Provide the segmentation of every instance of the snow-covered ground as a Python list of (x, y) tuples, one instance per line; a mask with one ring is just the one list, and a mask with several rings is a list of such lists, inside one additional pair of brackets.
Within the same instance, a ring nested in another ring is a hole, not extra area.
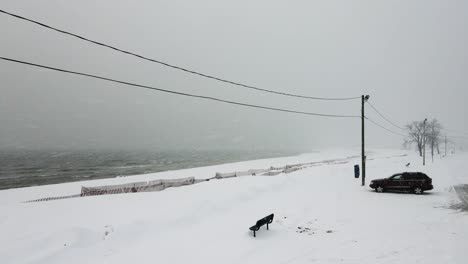
[[(368, 154), (367, 185), (372, 179), (385, 177), (406, 170), (426, 172), (433, 180), (435, 189), (423, 195), (388, 193), (376, 193), (369, 188), (360, 186), (360, 179), (354, 179), (353, 165), (359, 163), (359, 151), (326, 151), (290, 157), (251, 161), (192, 169), (128, 177), (16, 189), (0, 191), (0, 263), (255, 263), (466, 263), (468, 259), (468, 213), (454, 209), (453, 205), (461, 202), (451, 186), (468, 183), (468, 154), (461, 153), (444, 158), (437, 158), (433, 164), (429, 160), (426, 167), (422, 167), (420, 158), (412, 151), (390, 150), (373, 150)], [(81, 186), (94, 186), (147, 180), (189, 177), (210, 178), (217, 172), (230, 172), (331, 159), (345, 159), (350, 162), (339, 164), (326, 164), (276, 176), (248, 176), (217, 180), (156, 192), (109, 195), (30, 203), (24, 201), (50, 196), (78, 194)], [(260, 218), (274, 212), (275, 218), (268, 231), (263, 227), (254, 238), (248, 229)], [(404, 166), (410, 161), (410, 169)]]

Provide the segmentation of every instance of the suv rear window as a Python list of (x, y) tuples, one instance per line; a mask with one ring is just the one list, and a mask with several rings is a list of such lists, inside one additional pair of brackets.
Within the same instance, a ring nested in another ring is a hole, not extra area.
[(424, 175), (420, 173), (408, 172), (409, 173), (405, 173), (405, 178), (411, 180), (420, 180), (425, 179)]
[(418, 172), (416, 173), (407, 173), (409, 174), (411, 179), (422, 180), (428, 179), (429, 177), (423, 173)]

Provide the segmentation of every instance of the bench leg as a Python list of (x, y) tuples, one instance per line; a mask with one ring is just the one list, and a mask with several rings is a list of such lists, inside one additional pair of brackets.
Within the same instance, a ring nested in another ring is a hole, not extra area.
[(267, 230), (269, 230), (269, 227), (267, 222)]

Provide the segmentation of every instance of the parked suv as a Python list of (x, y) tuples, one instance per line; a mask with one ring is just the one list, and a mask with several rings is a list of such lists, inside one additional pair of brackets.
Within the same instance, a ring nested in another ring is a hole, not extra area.
[(416, 194), (422, 194), (425, 190), (433, 190), (432, 179), (425, 174), (420, 172), (405, 172), (401, 173), (395, 174), (387, 178), (381, 179), (372, 180), (370, 184), (370, 188), (376, 189), (376, 192), (383, 192), (388, 190), (399, 191), (407, 191), (412, 192)]

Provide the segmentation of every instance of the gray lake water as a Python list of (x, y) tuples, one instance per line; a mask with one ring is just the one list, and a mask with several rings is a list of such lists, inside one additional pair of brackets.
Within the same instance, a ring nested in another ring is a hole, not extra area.
[(290, 151), (266, 151), (216, 150), (188, 151), (141, 151), (137, 152), (127, 151), (78, 151), (11, 150), (7, 151), (0, 151), (0, 189), (5, 189), (86, 180), (108, 178), (119, 176), (142, 174), (220, 164), (256, 159), (288, 156), (298, 154)]

